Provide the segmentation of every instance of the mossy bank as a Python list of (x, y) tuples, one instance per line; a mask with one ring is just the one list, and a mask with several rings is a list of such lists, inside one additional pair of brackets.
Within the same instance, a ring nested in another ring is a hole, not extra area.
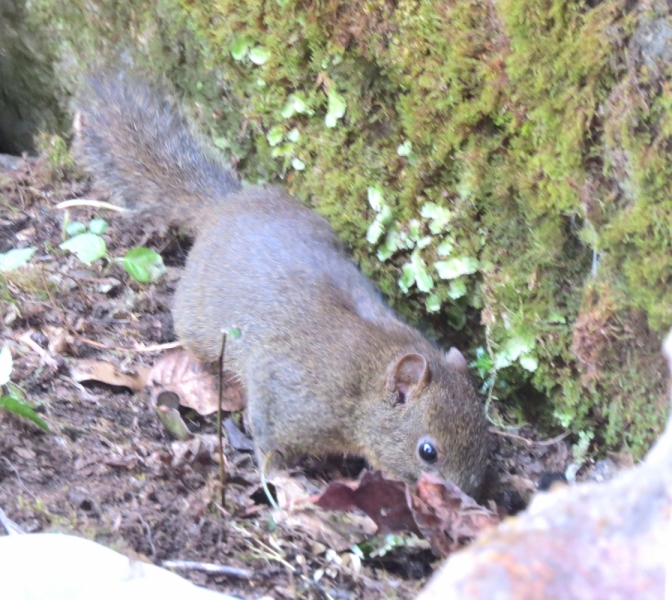
[(664, 366), (659, 357), (661, 334), (672, 325), (672, 162), (667, 158), (672, 140), (671, 19), (665, 2), (522, 0), (433, 2), (429, 1), (300, 2), (289, 0), (237, 2), (33, 0), (25, 5), (23, 27), (40, 35), (40, 59), (50, 67), (63, 104), (83, 71), (103, 56), (168, 79), (179, 93), (192, 116), (234, 162), (247, 181), (280, 182), (326, 217), (353, 250), (356, 258), (400, 311), (468, 351), (486, 385), (496, 376), (494, 395), (514, 408), (536, 408), (548, 427), (571, 427), (583, 449), (628, 448), (640, 457), (665, 423)]

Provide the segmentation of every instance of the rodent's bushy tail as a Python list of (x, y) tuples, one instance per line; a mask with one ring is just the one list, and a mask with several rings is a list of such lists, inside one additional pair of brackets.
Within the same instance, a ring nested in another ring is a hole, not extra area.
[(100, 182), (108, 188), (118, 203), (125, 207), (145, 213), (161, 214), (198, 229), (201, 212), (207, 205), (216, 203), (229, 193), (240, 189), (240, 185), (230, 170), (207, 147), (162, 92), (151, 87), (134, 76), (123, 73), (107, 74), (89, 77), (78, 98), (74, 126), (75, 134), (74, 153), (80, 163)]

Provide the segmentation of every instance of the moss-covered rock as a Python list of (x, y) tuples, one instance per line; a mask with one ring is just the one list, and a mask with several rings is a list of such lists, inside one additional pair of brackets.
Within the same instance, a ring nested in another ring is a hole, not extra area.
[(639, 457), (665, 422), (663, 365), (659, 357), (659, 333), (672, 325), (672, 165), (666, 156), (672, 142), (672, 81), (668, 66), (672, 48), (670, 16), (665, 3), (555, 0), (446, 1), (414, 0), (310, 3), (293, 0), (195, 2), (183, 0), (132, 1), (31, 0), (27, 26), (50, 40), (57, 84), (73, 90), (81, 73), (102, 57), (165, 77), (181, 92), (190, 111), (249, 181), (280, 181), (330, 220), (365, 270), (404, 314), (427, 323), (444, 341), (457, 336), (473, 355), (484, 379), (497, 380), (495, 394), (516, 401), (530, 385), (548, 399), (543, 408), (549, 424), (562, 425), (613, 448), (627, 446)]

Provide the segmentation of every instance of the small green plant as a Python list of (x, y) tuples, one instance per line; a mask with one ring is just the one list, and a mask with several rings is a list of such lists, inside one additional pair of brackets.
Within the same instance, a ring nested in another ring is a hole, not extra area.
[(325, 125), (329, 128), (334, 128), (337, 124), (338, 120), (342, 118), (345, 114), (347, 106), (345, 99), (331, 86), (327, 94), (328, 100), (328, 109), (325, 118)]
[(383, 557), (388, 553), (398, 548), (407, 547), (416, 547), (427, 543), (420, 540), (413, 535), (387, 534), (385, 535), (378, 535), (363, 542), (355, 545), (351, 547), (351, 552), (361, 559)]
[(253, 41), (247, 36), (240, 36), (235, 39), (231, 45), (230, 50), (232, 58), (237, 61), (242, 61), (247, 57), (254, 64), (258, 66), (264, 65), (270, 59), (270, 53), (268, 49), (261, 45), (253, 45)]
[(133, 278), (142, 283), (147, 283), (155, 281), (165, 272), (165, 267), (161, 255), (152, 250), (145, 247), (137, 247), (132, 249), (124, 256), (122, 260), (124, 268)]
[[(18, 389), (10, 384), (10, 378), (13, 367), (13, 360), (8, 346), (5, 344), (0, 352), (0, 409), (30, 420), (46, 432), (49, 432), (49, 428), (46, 422), (42, 419), (38, 415), (30, 404), (20, 398), (20, 393)], [(8, 393), (3, 393), (6, 388)]]
[(30, 248), (18, 249), (13, 249), (0, 255), (0, 273), (8, 272), (16, 269), (27, 263), (33, 255), (37, 249), (36, 247), (28, 247)]
[(60, 244), (60, 248), (74, 253), (82, 263), (88, 265), (104, 257), (111, 261), (121, 262), (124, 268), (131, 277), (142, 284), (157, 281), (166, 270), (161, 255), (146, 247), (137, 247), (130, 250), (122, 258), (114, 258), (107, 256), (107, 249), (105, 241), (102, 236), (109, 229), (109, 225), (104, 219), (92, 219), (87, 226), (79, 222), (69, 222), (67, 212), (64, 221), (64, 237), (72, 236)]

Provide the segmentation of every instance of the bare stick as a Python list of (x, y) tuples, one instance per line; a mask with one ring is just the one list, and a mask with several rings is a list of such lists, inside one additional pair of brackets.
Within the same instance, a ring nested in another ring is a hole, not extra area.
[(26, 534), (26, 532), (17, 524), (6, 516), (6, 515), (2, 509), (0, 509), (0, 522), (4, 527), (8, 535)]
[(220, 467), (220, 480), (221, 506), (225, 508), (226, 478), (226, 470), (224, 461), (222, 423), (222, 406), (224, 379), (224, 366), (225, 350), (227, 335), (226, 331), (222, 330), (222, 343), (219, 364), (220, 368), (219, 377), (218, 403), (217, 418), (218, 448)]
[(21, 488), (23, 488), (25, 492), (29, 494), (33, 499), (37, 501), (37, 497), (27, 487), (24, 483), (17, 469), (7, 458), (3, 456), (2, 459), (12, 470), (16, 476), (18, 482)]
[(182, 342), (176, 341), (172, 342), (160, 344), (156, 344), (145, 346), (141, 344), (137, 343), (134, 348), (128, 350), (139, 353), (161, 351), (177, 348), (182, 346)]
[(167, 560), (162, 562), (162, 566), (166, 568), (200, 571), (211, 574), (217, 574), (246, 579), (250, 579), (254, 577), (255, 573), (250, 569), (239, 568), (230, 566), (183, 560)]
[(56, 205), (55, 208), (60, 209), (66, 209), (72, 207), (90, 207), (106, 209), (122, 213), (129, 213), (134, 211), (127, 208), (115, 205), (107, 202), (90, 199), (75, 199), (64, 201)]

